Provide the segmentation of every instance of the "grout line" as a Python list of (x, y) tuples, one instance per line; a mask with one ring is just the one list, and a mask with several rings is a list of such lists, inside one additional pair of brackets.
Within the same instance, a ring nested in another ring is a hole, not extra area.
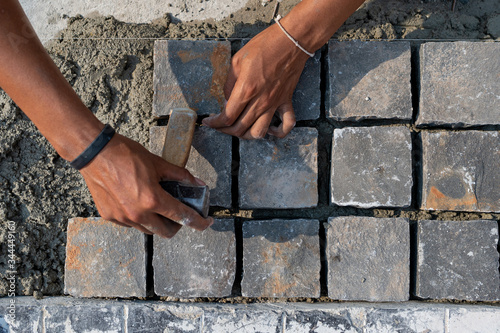
[(417, 267), (418, 259), (417, 257), (418, 253), (418, 239), (417, 235), (418, 229), (418, 225), (417, 221), (409, 221), (409, 248), (410, 246), (409, 261), (410, 266), (409, 269), (409, 300), (417, 300), (420, 298), (416, 297), (417, 270), (419, 268)]
[(234, 223), (236, 242), (236, 262), (235, 277), (234, 282), (232, 288), (232, 296), (242, 296), (241, 289), (241, 284), (243, 276), (243, 239), (242, 222), (240, 218), (235, 218)]
[(152, 262), (153, 262), (154, 240), (153, 235), (146, 235), (146, 293), (147, 297), (155, 297), (154, 286), (154, 270)]
[(124, 326), (124, 333), (128, 333), (128, 325), (129, 309), (127, 305), (125, 304), (123, 309), (123, 313), (124, 321), (123, 320)]
[(325, 224), (327, 221), (320, 220), (319, 230), (320, 262), (321, 267), (320, 270), (320, 297), (324, 296), (328, 296), (328, 271), (327, 248), (327, 241)]

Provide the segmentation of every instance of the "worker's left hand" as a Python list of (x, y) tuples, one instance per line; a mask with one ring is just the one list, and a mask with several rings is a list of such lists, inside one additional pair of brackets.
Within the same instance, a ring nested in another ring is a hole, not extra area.
[[(225, 109), (219, 114), (204, 119), (203, 123), (224, 133), (247, 139), (258, 139), (270, 134), (279, 137), (284, 137), (295, 127), (295, 116), (292, 104), (292, 96), (308, 56), (295, 46), (280, 29), (277, 25), (273, 25), (256, 36), (245, 45), (232, 59), (232, 63), (224, 89), (225, 97), (227, 101)], [(273, 116), (277, 110), (282, 122), (279, 127), (270, 126)]]

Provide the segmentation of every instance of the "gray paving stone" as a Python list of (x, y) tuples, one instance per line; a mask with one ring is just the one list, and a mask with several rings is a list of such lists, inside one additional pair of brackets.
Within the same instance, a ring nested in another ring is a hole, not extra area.
[(158, 117), (169, 115), (170, 109), (186, 107), (193, 109), (200, 115), (204, 115), (221, 112), (224, 107), (224, 96), (223, 89), (230, 65), (231, 49), (230, 42), (224, 41), (199, 41), (177, 40), (160, 40), (155, 42), (154, 57), (154, 79), (153, 116)]
[[(210, 205), (223, 207), (227, 208), (231, 208), (231, 178), (232, 172), (231, 168), (232, 158), (232, 137), (203, 126), (197, 126), (195, 132), (189, 157), (186, 167), (193, 175), (203, 180), (210, 187)], [(166, 126), (155, 126), (150, 129), (150, 151), (155, 154), (161, 156), (166, 134)]]
[(500, 86), (499, 82), (500, 64), (498, 57), (500, 53), (500, 43), (473, 42), (441, 42), (422, 44), (420, 51), (420, 100), (419, 113), (417, 121), (417, 125), (431, 125), (452, 124), (458, 126), (500, 124), (500, 114), (499, 110), (500, 102)]
[(313, 128), (295, 128), (286, 138), (280, 139), (273, 137), (266, 137), (265, 139), (252, 141), (246, 140), (240, 140), (239, 202), (241, 208), (304, 208), (317, 206), (318, 200), (317, 177), (318, 171), (317, 160), (318, 156), (317, 147), (317, 130)]
[(500, 175), (498, 171), (500, 166), (500, 154), (498, 154), (500, 145), (500, 136), (498, 131), (468, 131), (454, 132), (448, 131), (430, 132), (422, 131), (421, 135), (423, 151), (422, 163), (423, 167), (422, 196), (421, 208), (429, 210), (500, 212)]
[(99, 218), (73, 218), (68, 221), (65, 269), (65, 293), (78, 297), (146, 297), (146, 260), (145, 235), (136, 229), (123, 227)]
[(296, 118), (297, 121), (306, 120), (314, 120), (320, 118), (321, 94), (320, 86), (321, 74), (321, 51), (317, 51), (314, 57), (307, 61), (293, 95), (292, 100)]
[(496, 221), (426, 221), (418, 221), (418, 240), (416, 292), (416, 296), (424, 298), (437, 299), (451, 299), (475, 301), (495, 301), (500, 300), (499, 255), (497, 250), (498, 240), (498, 225)]
[(162, 296), (189, 297), (225, 297), (230, 295), (235, 276), (236, 262), (236, 251), (235, 244), (234, 223), (232, 219), (218, 220), (209, 228), (202, 232), (189, 228), (183, 228), (171, 239), (165, 239), (154, 236), (153, 266), (154, 270), (154, 286), (156, 294)]
[(33, 305), (21, 305), (15, 297), (9, 297), (4, 299), (6, 304), (0, 304), (0, 333), (34, 332), (42, 332), (42, 310), (40, 307)]
[(377, 301), (385, 302), (390, 301), (404, 301), (409, 299), (410, 256), (409, 233), (409, 221), (404, 218), (381, 218), (348, 216), (329, 218), (327, 226), (327, 247), (326, 252), (328, 263), (328, 294), (330, 298), (338, 300), (352, 300)]
[(250, 297), (320, 297), (320, 274), (319, 220), (300, 220), (249, 221), (243, 222), (243, 276), (241, 287), (243, 296)]
[(331, 202), (341, 206), (352, 206), (364, 208), (377, 207), (407, 207), (411, 204), (412, 176), (412, 164), (411, 157), (412, 147), (410, 130), (402, 125), (394, 127), (350, 127), (334, 130), (332, 157), (331, 186)]
[(115, 304), (107, 304), (103, 302), (102, 304), (70, 305), (48, 305), (43, 308), (44, 314), (43, 322), (44, 330), (40, 332), (88, 332), (103, 333), (114, 332), (118, 333), (125, 332), (123, 326), (124, 311), (122, 306)]
[(187, 306), (181, 306), (174, 304), (151, 303), (131, 303), (126, 306), (128, 310), (127, 323), (127, 332), (170, 332), (197, 333), (201, 332), (204, 311), (199, 308)]
[(257, 307), (218, 307), (211, 309), (205, 309), (204, 324), (204, 332), (230, 333), (237, 332), (245, 332), (274, 333), (282, 331), (282, 318), (281, 309), (269, 306)]
[(329, 68), (329, 87), (327, 103), (327, 116), (335, 120), (386, 119), (399, 119), (410, 120), (412, 116), (411, 87), (410, 77), (411, 75), (410, 42), (374, 42), (352, 41), (346, 42), (330, 41), (328, 54)]

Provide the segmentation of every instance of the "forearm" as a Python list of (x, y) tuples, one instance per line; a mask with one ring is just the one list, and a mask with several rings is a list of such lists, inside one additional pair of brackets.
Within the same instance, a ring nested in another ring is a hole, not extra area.
[(17, 0), (1, 0), (0, 5), (0, 86), (14, 101), (33, 122), (64, 159), (71, 160), (78, 156), (99, 133), (104, 126), (81, 101), (47, 53), (35, 33)]
[(281, 22), (284, 27), (291, 36), (298, 41), (300, 45), (310, 52), (314, 52), (327, 42), (331, 37), (345, 21), (365, 0), (303, 0), (292, 9), (289, 14), (284, 17)]

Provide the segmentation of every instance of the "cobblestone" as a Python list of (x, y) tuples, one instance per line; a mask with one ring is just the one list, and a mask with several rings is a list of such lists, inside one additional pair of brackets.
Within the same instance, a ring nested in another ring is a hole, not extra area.
[(243, 225), (243, 279), (241, 285), (243, 296), (252, 297), (320, 297), (320, 283), (319, 279), (320, 267), (319, 230), (319, 220), (273, 220), (271, 221), (246, 221)]
[(499, 83), (500, 63), (497, 58), (500, 53), (500, 43), (459, 42), (442, 43), (426, 43), (421, 46), (420, 55), (420, 100), (419, 113), (417, 121), (417, 125), (438, 125), (449, 124), (457, 126), (500, 124), (499, 100), (500, 96), (500, 87)]
[(234, 223), (232, 219), (218, 219), (211, 227), (202, 232), (189, 228), (184, 227), (171, 239), (164, 239), (154, 235), (154, 243), (153, 262), (155, 291), (157, 295), (163, 296), (188, 297), (225, 297), (230, 295), (235, 276), (236, 258)]
[(187, 107), (193, 109), (200, 115), (206, 115), (221, 112), (224, 107), (224, 96), (223, 89), (230, 64), (231, 50), (230, 42), (224, 41), (159, 40), (155, 42), (154, 57), (154, 84), (153, 113), (155, 117), (167, 116), (172, 108), (180, 108)]
[[(232, 159), (232, 141), (231, 137), (210, 128), (201, 126), (196, 128), (188, 161), (185, 168), (195, 176), (203, 180), (210, 187), (210, 205), (228, 208), (231, 208), (231, 179), (232, 171), (231, 167)], [(150, 151), (160, 157), (165, 140), (166, 130), (166, 126), (155, 126), (150, 129)]]
[(69, 220), (67, 235), (65, 272), (65, 293), (78, 297), (146, 297), (146, 260), (145, 235), (134, 228), (126, 228), (98, 218), (75, 218)]
[(500, 175), (499, 171), (500, 161), (499, 149), (500, 145), (500, 136), (498, 131), (469, 131), (453, 132), (447, 131), (431, 132), (423, 131), (421, 134), (423, 150), (423, 179), (421, 208), (429, 210), (471, 211), (492, 212), (500, 212)]
[(321, 94), (320, 86), (321, 70), (321, 51), (317, 51), (315, 57), (311, 58), (307, 61), (293, 95), (292, 100), (296, 118), (297, 121), (306, 120), (314, 120), (320, 118)]
[(313, 128), (295, 128), (286, 138), (280, 139), (273, 137), (254, 141), (240, 140), (239, 203), (241, 208), (304, 208), (317, 206), (318, 200), (318, 192), (317, 183), (318, 173), (317, 130)]
[(411, 155), (412, 149), (410, 132), (408, 128), (401, 126), (395, 127), (350, 127), (334, 130), (332, 157), (331, 188), (331, 197), (332, 203), (342, 206), (352, 206), (364, 208), (377, 207), (407, 207), (411, 204), (412, 174), (412, 164)]
[(327, 248), (326, 252), (328, 263), (328, 294), (330, 298), (337, 300), (394, 301), (404, 301), (409, 299), (409, 269), (410, 265), (409, 224), (408, 220), (403, 218), (379, 218), (350, 216), (330, 218), (327, 225)]
[(451, 299), (475, 301), (500, 301), (499, 254), (497, 250), (498, 240), (498, 225), (496, 221), (426, 221), (418, 221), (418, 258), (416, 288), (416, 296), (423, 298), (436, 299)]
[(335, 120), (386, 119), (397, 119), (410, 120), (412, 116), (411, 87), (410, 76), (411, 72), (410, 49), (410, 42), (396, 42), (330, 41), (328, 54), (329, 70), (329, 96), (327, 110), (327, 116)]

